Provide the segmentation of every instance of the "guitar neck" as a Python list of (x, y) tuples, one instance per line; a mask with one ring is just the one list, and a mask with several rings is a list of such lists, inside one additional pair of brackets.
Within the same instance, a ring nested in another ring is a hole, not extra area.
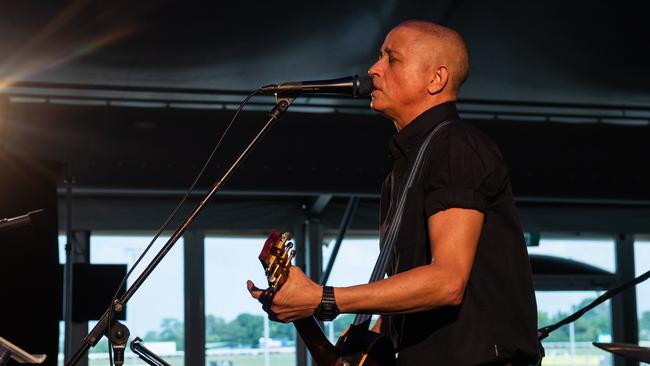
[(330, 366), (335, 365), (339, 355), (338, 349), (332, 345), (323, 332), (323, 331), (314, 317), (309, 317), (292, 322), (306, 346), (312, 356), (312, 358), (317, 366)]

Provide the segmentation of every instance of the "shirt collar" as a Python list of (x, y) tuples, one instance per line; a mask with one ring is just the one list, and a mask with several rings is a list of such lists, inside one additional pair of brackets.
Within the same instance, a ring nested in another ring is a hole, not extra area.
[(423, 112), (405, 127), (393, 136), (389, 145), (393, 157), (397, 157), (400, 153), (406, 154), (415, 147), (419, 145), (421, 139), (439, 124), (447, 120), (458, 119), (458, 114), (455, 102), (446, 102), (435, 106)]

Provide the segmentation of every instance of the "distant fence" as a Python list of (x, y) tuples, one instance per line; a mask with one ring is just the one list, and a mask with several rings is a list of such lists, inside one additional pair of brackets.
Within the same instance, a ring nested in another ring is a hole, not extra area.
[[(543, 361), (543, 366), (613, 366), (613, 357), (608, 353), (595, 347), (589, 342), (575, 342), (572, 346), (571, 342), (544, 342), (546, 356)], [(249, 364), (240, 359), (236, 361), (220, 358), (231, 356), (240, 357), (251, 356), (250, 361), (259, 360), (267, 350), (271, 355), (289, 357), (296, 352), (294, 346), (287, 347), (259, 348), (219, 348), (206, 350), (206, 366), (238, 366), (239, 363)], [(177, 351), (158, 355), (167, 360), (173, 365), (183, 364), (184, 351)], [(106, 364), (109, 356), (105, 353), (90, 353), (89, 357), (92, 365)], [(125, 356), (129, 359), (128, 364), (142, 364), (136, 360), (138, 356), (128, 351)], [(641, 346), (650, 347), (650, 341), (640, 341)], [(62, 363), (63, 355), (59, 354), (59, 363)]]

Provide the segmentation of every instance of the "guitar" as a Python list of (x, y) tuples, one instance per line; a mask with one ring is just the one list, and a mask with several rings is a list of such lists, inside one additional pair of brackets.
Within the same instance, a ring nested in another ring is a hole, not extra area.
[[(306, 345), (316, 365), (321, 366), (388, 366), (395, 365), (395, 353), (393, 345), (389, 338), (367, 329), (370, 323), (370, 317), (365, 315), (366, 319), (360, 322), (355, 321), (341, 336), (335, 345), (332, 345), (323, 332), (317, 320), (313, 317), (304, 318), (293, 322), (294, 326)], [(273, 231), (266, 241), (259, 256), (268, 281), (268, 288), (265, 292), (265, 296), (272, 298), (286, 281), (288, 278), (291, 261), (295, 255), (290, 234)]]

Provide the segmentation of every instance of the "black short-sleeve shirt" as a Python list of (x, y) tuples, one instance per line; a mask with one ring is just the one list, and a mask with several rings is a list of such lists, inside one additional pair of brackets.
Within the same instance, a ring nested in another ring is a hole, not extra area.
[(394, 136), (390, 143), (393, 168), (382, 189), (381, 208), (382, 236), (388, 225), (386, 218), (389, 206), (395, 202), (416, 155), (427, 135), (439, 124), (446, 120), (453, 121), (441, 129), (431, 141), (418, 179), (409, 191), (398, 236), (391, 274), (405, 271), (432, 262), (427, 221), (431, 215), (449, 208), (473, 209), (484, 213), (484, 221), (473, 265), (461, 305), (405, 315), (383, 315), (382, 332), (391, 336), (399, 351), (398, 365), (455, 365), (466, 366), (510, 360), (533, 364), (538, 358), (538, 344), (536, 338), (536, 307), (530, 265), (517, 210), (514, 203), (508, 172), (498, 147), (479, 130), (459, 120), (455, 104), (450, 102), (439, 105), (424, 112)]

